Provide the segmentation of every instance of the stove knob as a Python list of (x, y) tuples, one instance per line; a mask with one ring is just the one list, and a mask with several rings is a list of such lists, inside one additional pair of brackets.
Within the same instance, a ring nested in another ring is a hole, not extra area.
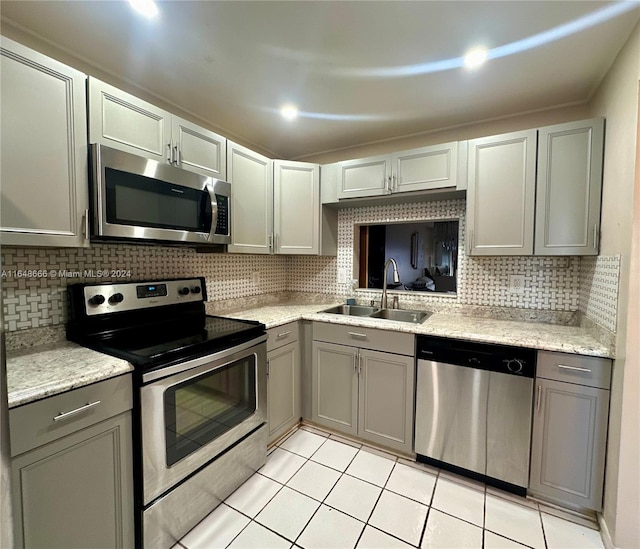
[(178, 290), (178, 294), (181, 295), (188, 295), (190, 291), (188, 287), (183, 287), (179, 289)]
[(518, 359), (512, 359), (507, 361), (507, 369), (511, 372), (517, 374), (522, 372), (524, 365), (522, 361)]
[(123, 301), (124, 299), (124, 295), (120, 293), (116, 293), (109, 297), (109, 303), (113, 305), (113, 304), (117, 304)]
[(191, 293), (195, 294), (199, 294), (201, 292), (201, 288), (199, 286), (195, 286), (191, 289)]
[(105, 302), (105, 298), (102, 294), (97, 294), (88, 299), (88, 303), (93, 306), (98, 306), (104, 303)]

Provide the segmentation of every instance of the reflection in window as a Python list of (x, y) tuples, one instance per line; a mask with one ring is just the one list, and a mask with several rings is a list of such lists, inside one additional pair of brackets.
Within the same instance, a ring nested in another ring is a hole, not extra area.
[(392, 290), (455, 293), (458, 262), (458, 220), (367, 225), (359, 226), (359, 288), (383, 288), (383, 269), (386, 259), (393, 258), (397, 261), (401, 284), (394, 284), (390, 268), (387, 287)]

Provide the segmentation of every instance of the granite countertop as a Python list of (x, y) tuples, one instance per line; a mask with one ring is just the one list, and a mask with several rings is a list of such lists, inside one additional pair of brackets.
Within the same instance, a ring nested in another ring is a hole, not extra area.
[(601, 357), (612, 357), (610, 348), (602, 344), (584, 329), (578, 326), (569, 326), (536, 322), (491, 319), (452, 312), (439, 312), (434, 314), (423, 323), (418, 324), (363, 317), (339, 315), (318, 312), (330, 307), (331, 303), (298, 305), (286, 303), (226, 312), (223, 316), (260, 321), (270, 328), (300, 319), (388, 330), (425, 335), (441, 336), (483, 342), (518, 346), (546, 350)]
[(50, 396), (130, 372), (134, 369), (127, 361), (94, 351), (68, 341), (62, 341), (11, 352), (7, 352), (7, 369), (8, 403), (11, 408)]

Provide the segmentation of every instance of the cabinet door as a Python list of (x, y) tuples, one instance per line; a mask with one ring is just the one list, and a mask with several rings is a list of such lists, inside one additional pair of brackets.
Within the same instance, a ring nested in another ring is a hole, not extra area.
[(604, 126), (604, 118), (595, 119), (552, 126), (539, 130), (535, 249), (535, 255), (597, 255), (601, 199)]
[(88, 167), (87, 163), (85, 75), (3, 37), (0, 52), (0, 71), (2, 75), (0, 95), (1, 129), (1, 218), (2, 241), (3, 245), (74, 247), (88, 246)]
[(457, 183), (457, 161), (458, 142), (453, 142), (440, 145), (420, 148), (401, 152), (393, 155), (393, 165), (392, 188), (393, 192), (414, 191), (446, 188), (450, 187), (455, 188)]
[(174, 164), (187, 170), (218, 179), (226, 180), (226, 138), (173, 115), (172, 120), (172, 145), (174, 149), (173, 159)]
[(232, 243), (228, 247), (228, 251), (238, 253), (269, 254), (273, 248), (273, 183), (272, 160), (241, 146), (229, 141), (227, 147), (227, 180), (232, 184), (231, 213), (231, 237)]
[(609, 399), (609, 392), (601, 389), (537, 378), (536, 383), (538, 393), (534, 415), (529, 492), (557, 502), (600, 511), (602, 505), (603, 481)]
[(117, 548), (134, 547), (131, 432), (131, 415), (127, 412), (18, 456), (12, 460), (12, 488), (16, 543), (16, 547), (35, 548), (43, 547), (67, 549), (72, 548), (105, 547)]
[(408, 453), (412, 451), (413, 418), (414, 358), (367, 350), (359, 350), (359, 367), (360, 371), (359, 392), (358, 436), (376, 443)]
[(312, 354), (312, 420), (317, 423), (347, 434), (356, 435), (357, 431), (358, 372), (357, 355), (357, 348), (313, 341)]
[(283, 254), (318, 254), (319, 250), (320, 212), (319, 164), (275, 160), (274, 165), (274, 245), (276, 253)]
[(338, 187), (338, 198), (347, 198), (377, 196), (388, 194), (391, 188), (391, 156), (376, 157), (346, 161), (339, 164)]
[(533, 255), (533, 238), (536, 156), (536, 130), (526, 131), (478, 139), (469, 141), (469, 174), (467, 196), (467, 250), (470, 255)]
[(298, 423), (300, 416), (300, 351), (298, 342), (293, 342), (268, 353), (267, 358), (268, 365), (267, 369), (268, 381), (268, 410), (269, 442), (273, 441), (293, 426)]
[(90, 76), (89, 81), (89, 143), (100, 143), (110, 147), (165, 163), (169, 163), (172, 157), (171, 142), (171, 114), (153, 105)]

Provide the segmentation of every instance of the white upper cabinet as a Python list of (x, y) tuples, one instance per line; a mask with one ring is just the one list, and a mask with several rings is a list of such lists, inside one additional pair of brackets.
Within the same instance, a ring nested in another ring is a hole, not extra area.
[(455, 190), (459, 183), (458, 156), (459, 142), (453, 142), (440, 145), (424, 147), (381, 156), (344, 161), (337, 164), (339, 172), (337, 176), (337, 199), (379, 196), (404, 192), (443, 189)]
[(467, 253), (473, 255), (597, 255), (601, 204), (604, 118), (555, 125), (539, 129), (477, 139), (469, 141), (467, 208)]
[(85, 75), (75, 70), (3, 37), (0, 42), (0, 71), (2, 75), (0, 95), (1, 131), (1, 221), (2, 241), (3, 245), (74, 247), (88, 246), (88, 179)]
[(204, 175), (226, 180), (226, 139), (218, 134), (189, 122), (140, 99), (90, 76), (89, 81), (89, 143), (98, 143), (167, 164), (171, 164)]
[(598, 249), (601, 200), (604, 129), (604, 118), (594, 119), (551, 126), (540, 129), (538, 137), (538, 164), (536, 210), (535, 255), (597, 255)]
[(274, 160), (274, 245), (276, 253), (289, 254), (305, 254), (310, 255), (319, 253), (320, 207), (320, 165), (301, 162)]
[(228, 180), (231, 184), (231, 238), (232, 242), (228, 247), (229, 252), (251, 253), (258, 254), (270, 254), (273, 250), (273, 160), (229, 141), (227, 149), (227, 164)]
[(535, 196), (536, 130), (524, 131), (471, 140), (469, 142), (469, 172), (467, 198), (467, 248), (469, 255), (531, 255), (533, 251), (533, 227)]

